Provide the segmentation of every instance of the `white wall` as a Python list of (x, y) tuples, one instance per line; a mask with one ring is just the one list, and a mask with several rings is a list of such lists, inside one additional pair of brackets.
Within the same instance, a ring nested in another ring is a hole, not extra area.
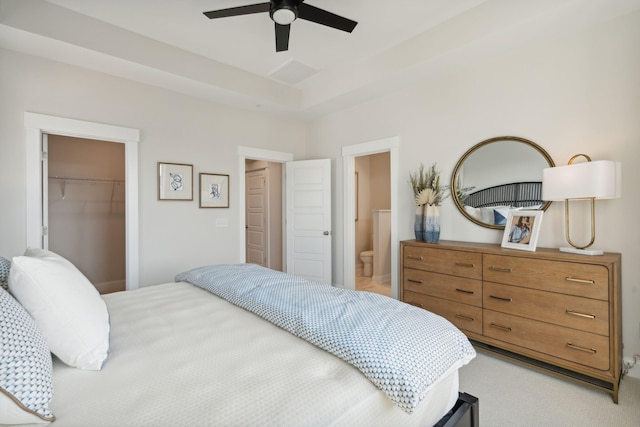
[[(241, 249), (238, 233), (244, 214), (238, 211), (238, 201), (233, 199), (238, 193), (237, 146), (243, 146), (290, 152), (298, 159), (305, 157), (305, 125), (299, 121), (236, 109), (91, 71), (5, 50), (0, 50), (0, 195), (0, 256), (9, 257), (24, 253), (26, 236), (25, 221), (25, 145), (24, 112), (32, 112), (140, 129), (142, 137), (139, 146), (140, 286), (171, 281), (177, 273), (193, 267), (220, 262), (236, 262)], [(194, 164), (194, 202), (157, 201), (157, 161)], [(198, 209), (197, 177), (199, 172), (230, 174), (230, 209)], [(228, 228), (215, 228), (215, 218), (228, 218)]]
[[(638, 260), (640, 233), (636, 218), (640, 208), (640, 169), (634, 165), (640, 158), (640, 13), (636, 13), (571, 36), (538, 42), (499, 57), (492, 57), (468, 67), (456, 69), (416, 87), (314, 121), (309, 128), (308, 155), (316, 157), (332, 157), (337, 159), (334, 204), (337, 213), (342, 211), (341, 146), (393, 136), (400, 136), (400, 178), (397, 190), (403, 211), (399, 212), (399, 239), (412, 239), (414, 210), (408, 176), (422, 164), (428, 165), (436, 161), (447, 181), (460, 156), (473, 145), (491, 137), (509, 135), (524, 137), (537, 143), (548, 151), (557, 164), (564, 164), (573, 154), (585, 152), (595, 159), (615, 159), (623, 162), (623, 195), (621, 199), (600, 202), (597, 206), (597, 248), (622, 253), (622, 289), (624, 354), (628, 356), (640, 353), (640, 266)], [(480, 227), (465, 219), (448, 198), (441, 207), (442, 239), (499, 243), (501, 232)], [(564, 246), (563, 205), (555, 203), (546, 211), (538, 245), (548, 247)], [(340, 237), (336, 236), (334, 248), (334, 268), (341, 272), (343, 256)], [(342, 215), (335, 215), (334, 231), (342, 231)]]

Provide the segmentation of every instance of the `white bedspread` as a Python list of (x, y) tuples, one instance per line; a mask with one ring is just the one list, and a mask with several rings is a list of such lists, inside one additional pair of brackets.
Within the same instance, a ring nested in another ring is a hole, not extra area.
[(56, 360), (54, 364), (54, 398), (50, 406), (58, 419), (52, 427), (75, 426), (348, 426), (433, 425), (457, 400), (458, 375), (454, 372), (436, 386), (413, 414), (409, 415), (398, 408), (354, 367), (334, 356), (243, 310), (203, 290), (186, 283), (170, 283), (104, 296), (111, 318), (111, 352), (101, 372), (85, 371), (68, 367)]
[(207, 290), (236, 305), (254, 313), (297, 336), (339, 357), (357, 368), (398, 406), (406, 412), (412, 413), (433, 385), (446, 373), (460, 368), (475, 357), (475, 351), (465, 335), (452, 324), (441, 316), (382, 295), (339, 288), (270, 269), (254, 264), (234, 264), (230, 265), (214, 265), (197, 268), (178, 275), (175, 281), (186, 281)]

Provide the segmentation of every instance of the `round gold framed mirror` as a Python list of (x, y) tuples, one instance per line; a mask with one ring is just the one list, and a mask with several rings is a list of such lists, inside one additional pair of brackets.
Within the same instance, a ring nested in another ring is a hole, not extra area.
[(543, 201), (541, 197), (542, 181), (542, 169), (555, 166), (549, 154), (541, 147), (535, 143), (523, 138), (512, 136), (500, 136), (483, 141), (470, 148), (460, 159), (455, 166), (451, 180), (452, 197), (457, 208), (467, 219), (481, 226), (494, 229), (504, 229), (507, 210), (517, 208), (546, 210), (551, 203)]

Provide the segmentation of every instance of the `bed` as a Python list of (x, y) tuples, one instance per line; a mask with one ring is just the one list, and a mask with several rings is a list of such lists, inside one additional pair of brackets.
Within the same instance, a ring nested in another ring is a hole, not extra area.
[[(461, 425), (459, 419), (466, 419), (465, 425), (477, 424), (477, 399), (458, 391), (458, 369), (474, 357), (475, 353), (462, 334), (453, 326), (435, 334), (443, 337), (429, 357), (419, 357), (423, 351), (416, 342), (415, 368), (422, 371), (419, 360), (436, 360), (443, 353), (449, 364), (436, 373), (430, 372), (427, 388), (414, 389), (424, 379), (405, 381), (403, 372), (393, 372), (376, 357), (367, 360), (365, 344), (351, 345), (357, 335), (371, 335), (357, 328), (368, 324), (353, 318), (350, 306), (379, 306), (413, 316), (422, 311), (389, 298), (363, 292), (342, 290), (247, 264), (231, 266), (212, 266), (213, 273), (198, 268), (176, 277), (178, 281), (99, 297), (108, 315), (108, 350), (98, 368), (95, 359), (83, 361), (89, 368), (71, 366), (64, 351), (58, 350), (62, 357), (54, 356), (52, 363), (52, 399), (46, 403), (47, 416), (37, 415), (37, 423), (50, 421), (55, 415), (53, 426), (212, 426), (257, 425), (290, 426)], [(336, 293), (339, 305), (326, 304), (307, 294), (302, 299), (295, 290), (273, 296), (263, 280), (256, 285), (256, 277), (273, 277), (280, 281), (278, 287), (288, 280), (296, 290), (316, 286), (320, 293)], [(302, 310), (292, 318), (284, 316), (278, 302), (290, 298), (284, 306), (311, 304), (328, 308), (315, 314), (326, 321), (305, 323), (309, 309)], [(348, 339), (330, 342), (322, 328), (334, 329), (339, 322), (356, 325)], [(24, 278), (16, 277), (9, 288), (26, 309), (33, 306), (19, 289)], [(389, 324), (393, 333), (401, 320), (393, 313), (366, 317)], [(226, 281), (224, 289), (211, 290), (208, 285), (189, 283), (194, 276), (206, 277), (206, 282)], [(399, 343), (377, 343), (372, 346), (374, 353), (397, 352)], [(30, 257), (63, 262), (50, 253), (40, 252)], [(25, 259), (14, 259), (11, 276), (18, 275), (16, 265)], [(445, 320), (429, 313), (428, 320), (442, 324)], [(70, 315), (72, 304), (66, 300), (65, 314)], [(254, 299), (255, 295), (264, 291), (268, 298)], [(337, 309), (337, 321), (326, 317)], [(97, 340), (95, 348), (100, 347), (104, 340)], [(37, 309), (34, 321), (39, 328)], [(409, 389), (411, 399), (403, 397)], [(69, 297), (66, 291), (55, 293)], [(46, 336), (47, 347), (53, 346)]]

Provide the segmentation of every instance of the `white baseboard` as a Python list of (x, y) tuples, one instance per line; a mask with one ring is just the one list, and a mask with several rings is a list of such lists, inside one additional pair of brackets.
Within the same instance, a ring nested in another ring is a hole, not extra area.
[[(627, 376), (640, 379), (640, 359), (639, 359), (635, 366), (628, 371)], [(634, 361), (633, 357), (624, 357), (623, 360), (624, 365), (633, 365)]]
[(373, 275), (371, 281), (372, 284), (386, 284), (390, 283), (391, 275), (389, 274), (386, 274), (382, 275)]

